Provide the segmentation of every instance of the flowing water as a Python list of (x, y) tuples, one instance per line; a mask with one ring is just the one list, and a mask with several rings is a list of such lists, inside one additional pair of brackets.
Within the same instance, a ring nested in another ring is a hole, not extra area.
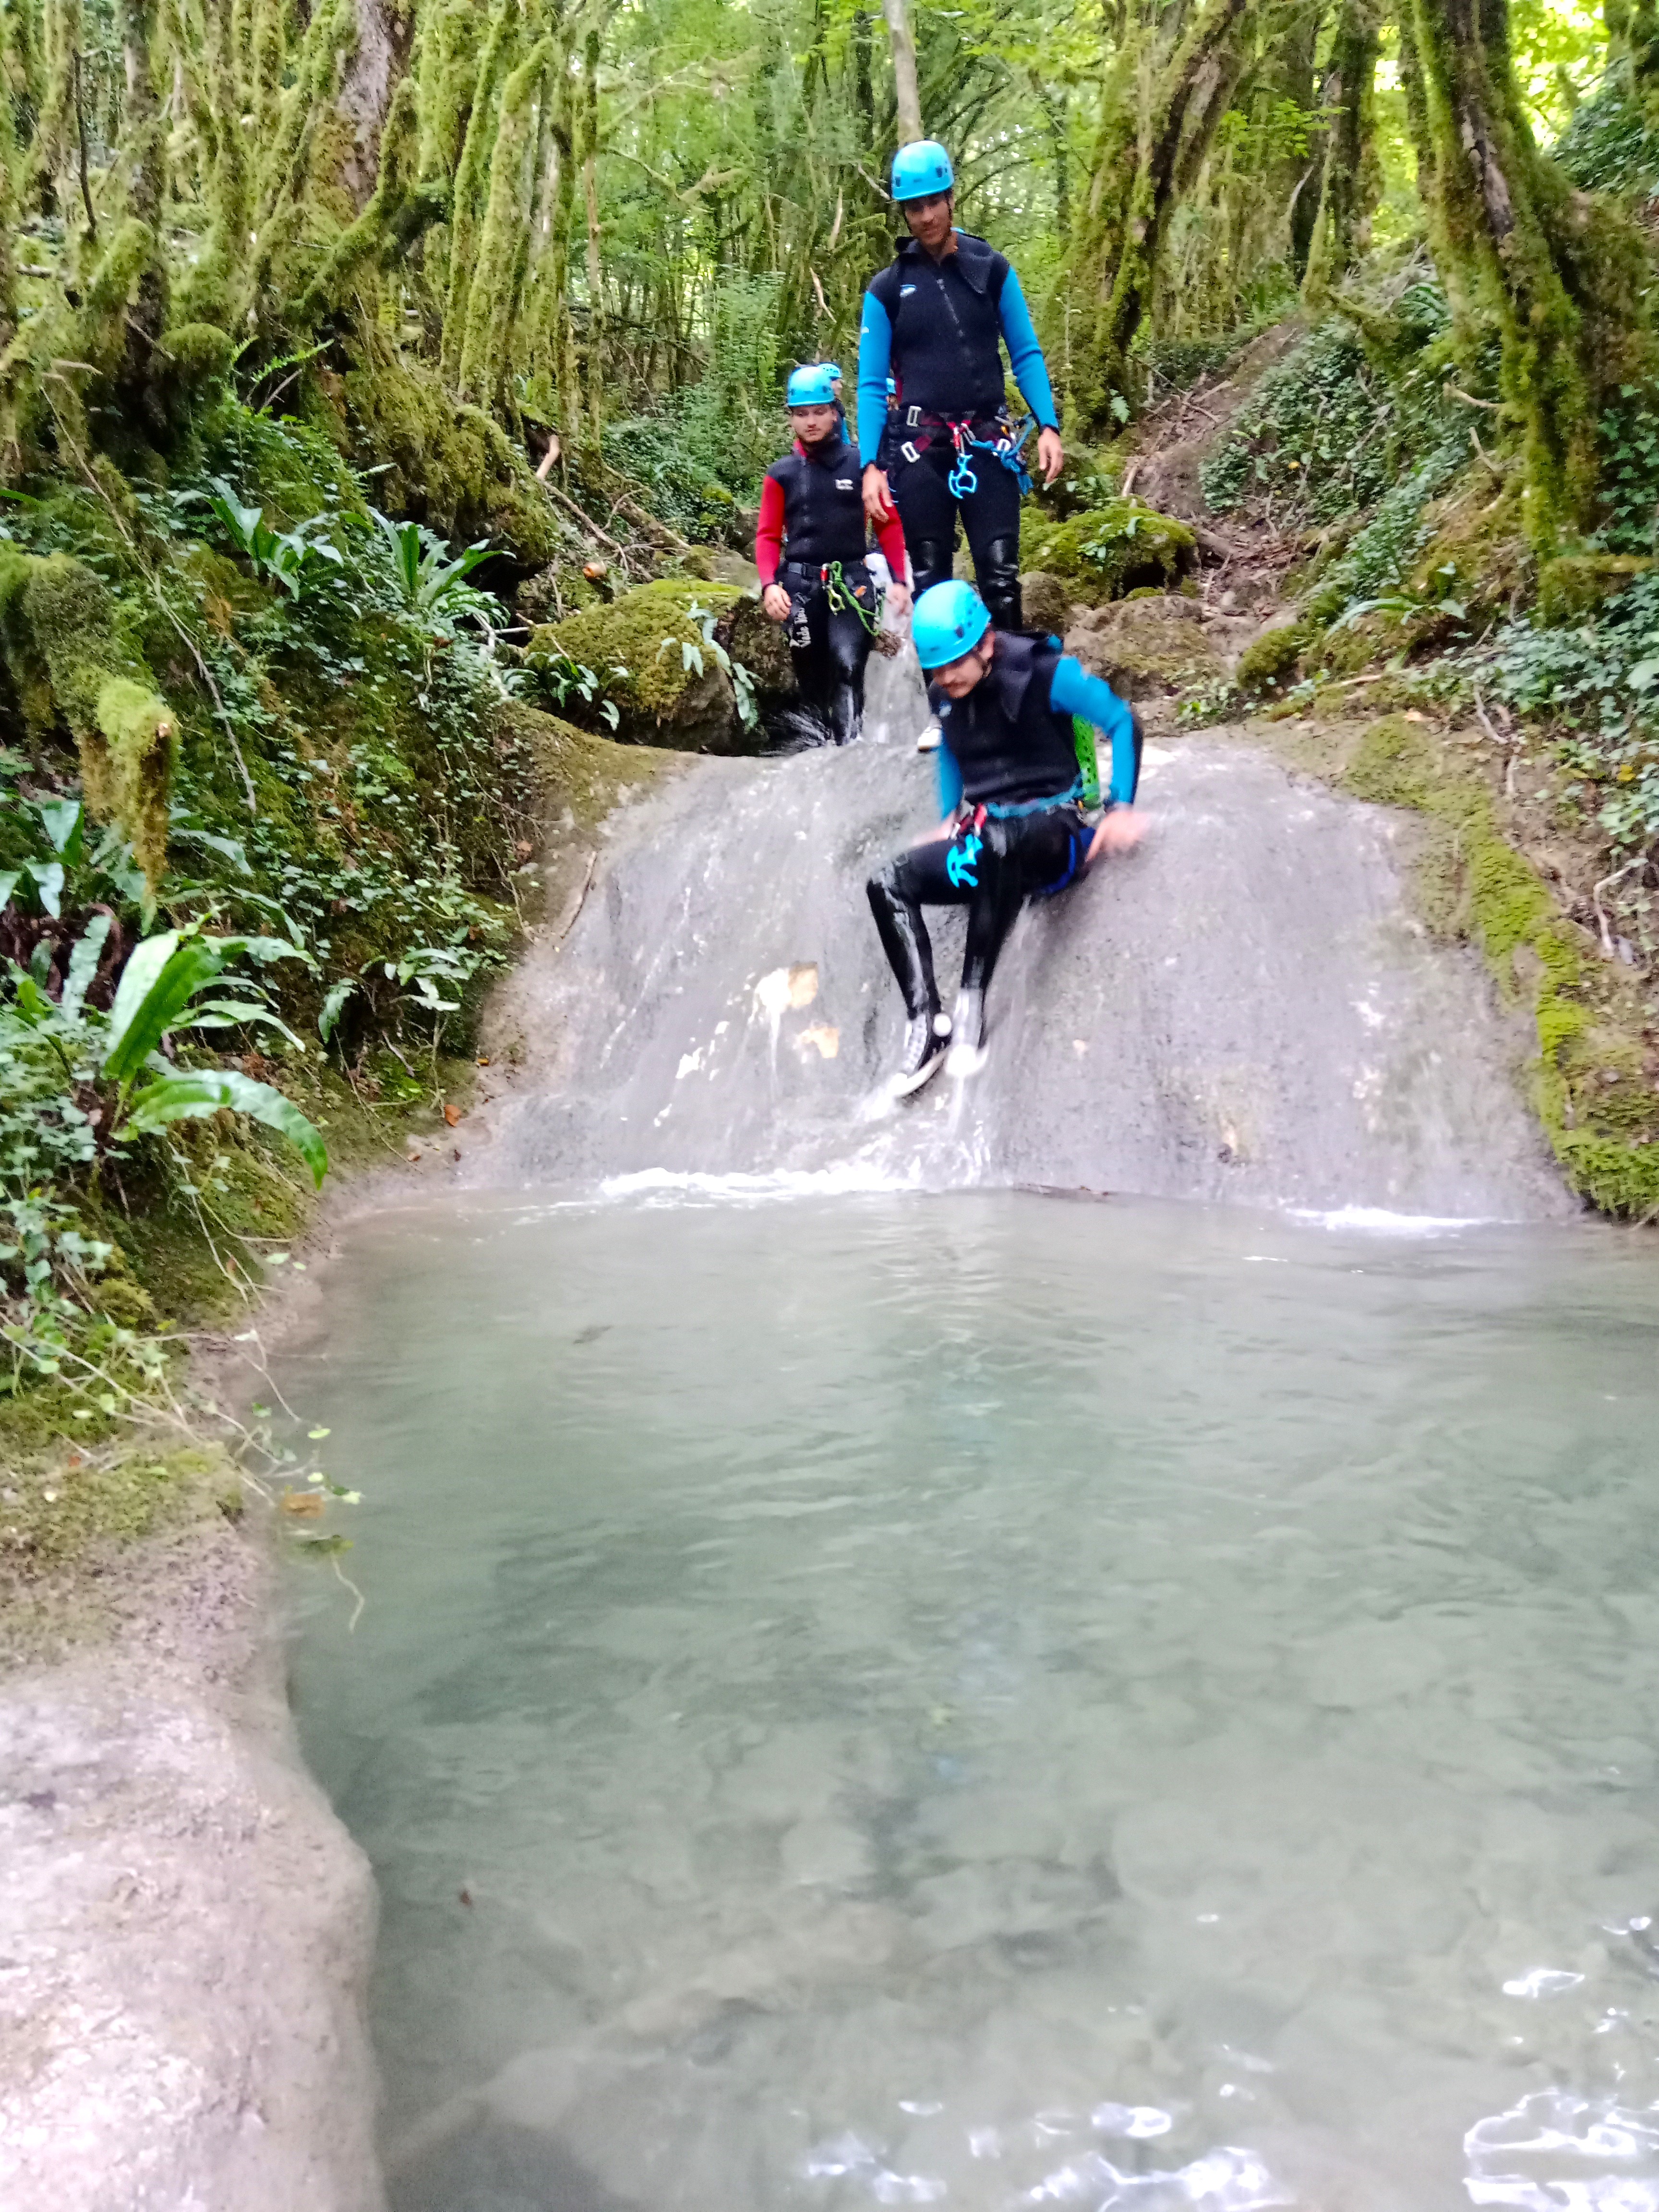
[(296, 1691), (310, 1757), (376, 1865), (385, 1904), (375, 2012), (398, 2212), (748, 2212), (919, 2203), (1422, 2212), (1466, 2203), (1625, 2212), (1659, 2206), (1658, 1564), (1653, 1358), (1659, 1281), (1644, 1246), (1583, 1229), (1486, 1231), (1402, 1240), (1216, 1210), (966, 1194), (756, 1204), (464, 1200), (363, 1225), (350, 1236), (321, 1332), (287, 1359), (283, 1390), (366, 1495), (349, 1565), (368, 1601), (359, 1622), (331, 1580), (310, 1587)]
[(1514, 1042), (1470, 966), (1429, 948), (1402, 908), (1395, 825), (1212, 740), (1155, 759), (1146, 795), (1159, 830), (1144, 854), (1024, 921), (997, 982), (987, 1073), (893, 1112), (879, 1085), (899, 1025), (858, 890), (868, 861), (927, 811), (915, 758), (899, 745), (700, 769), (626, 823), (568, 945), (517, 980), (531, 1068), (460, 1170), (471, 1185), (353, 1227), (309, 1334), (284, 1351), (281, 1390), (335, 1478), (358, 1486), (348, 1591), (321, 1569), (302, 1584), (295, 1694), (309, 1757), (375, 1864), (385, 1909), (374, 2005), (395, 2212), (860, 2212), (869, 2205), (1322, 2212), (1659, 2212), (1659, 1530), (1654, 1352), (1659, 1281), (1648, 1240), (1574, 1222), (1508, 1081)]

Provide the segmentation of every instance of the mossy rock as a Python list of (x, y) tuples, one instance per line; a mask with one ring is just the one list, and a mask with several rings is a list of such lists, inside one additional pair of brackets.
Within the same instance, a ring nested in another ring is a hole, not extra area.
[(787, 640), (787, 628), (767, 617), (757, 597), (746, 592), (721, 618), (716, 632), (734, 659), (750, 671), (760, 703), (769, 707), (787, 703), (796, 696), (797, 690), (793, 664)]
[(1114, 603), (1082, 617), (1066, 640), (1068, 647), (1090, 672), (1102, 676), (1121, 697), (1137, 702), (1218, 688), (1224, 682), (1224, 665), (1203, 629), (1196, 605), (1176, 593)]
[(1535, 1024), (1537, 1054), (1529, 1071), (1533, 1105), (1571, 1183), (1591, 1205), (1614, 1217), (1642, 1220), (1659, 1213), (1659, 1101), (1645, 1073), (1639, 989), (1598, 959), (1593, 937), (1564, 914), (1537, 869), (1500, 834), (1487, 788), (1446, 756), (1425, 725), (1394, 714), (1370, 724), (1363, 733), (1340, 781), (1358, 799), (1414, 809), (1426, 817), (1431, 830), (1419, 865), (1419, 898), (1427, 922), (1443, 936), (1469, 938), (1482, 949), (1502, 996), (1527, 1007)]
[(1120, 599), (1139, 586), (1164, 590), (1178, 582), (1196, 565), (1197, 544), (1191, 527), (1132, 498), (1118, 498), (1054, 525), (1028, 507), (1021, 529), (1022, 566), (1056, 574), (1077, 600), (1091, 606)]
[(1234, 676), (1238, 690), (1254, 696), (1269, 690), (1284, 690), (1293, 681), (1304, 646), (1303, 632), (1295, 623), (1277, 625), (1264, 631), (1241, 653)]
[(625, 740), (680, 750), (739, 753), (751, 749), (740, 722), (732, 681), (706, 641), (702, 623), (692, 616), (693, 606), (720, 614), (741, 596), (731, 586), (682, 579), (661, 580), (626, 592), (610, 605), (590, 608), (531, 634), (530, 653), (562, 652), (595, 672), (621, 714), (617, 734)]
[(1539, 610), (1547, 623), (1570, 623), (1594, 612), (1605, 601), (1622, 591), (1638, 577), (1655, 568), (1653, 558), (1634, 556), (1601, 554), (1562, 556), (1544, 563), (1539, 579)]
[(1048, 570), (1035, 569), (1023, 574), (1020, 580), (1024, 628), (1063, 636), (1071, 619), (1074, 601), (1073, 592), (1060, 577)]

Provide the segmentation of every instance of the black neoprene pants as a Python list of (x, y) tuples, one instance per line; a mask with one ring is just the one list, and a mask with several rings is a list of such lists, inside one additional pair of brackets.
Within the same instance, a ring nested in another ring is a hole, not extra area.
[[(866, 666), (872, 647), (872, 636), (859, 612), (849, 603), (832, 610), (828, 588), (815, 578), (810, 580), (785, 565), (776, 579), (791, 595), (792, 611), (788, 630), (794, 672), (804, 703), (823, 722), (833, 742), (840, 746), (859, 736), (863, 710)], [(862, 567), (848, 571), (847, 592), (860, 585), (872, 620), (877, 601)], [(806, 642), (796, 642), (804, 628)]]
[(908, 464), (895, 447), (889, 480), (914, 568), (916, 593), (951, 577), (958, 511), (967, 537), (979, 588), (997, 628), (1016, 630), (1022, 627), (1019, 581), (1019, 485), (1016, 476), (991, 453), (970, 450), (968, 456), (977, 485), (959, 501), (950, 492), (948, 480), (957, 459), (948, 436), (940, 436)]
[(987, 819), (976, 831), (969, 823), (960, 823), (951, 837), (915, 844), (867, 881), (866, 890), (877, 927), (911, 1018), (939, 1010), (931, 944), (921, 909), (927, 905), (962, 905), (969, 909), (962, 983), (964, 991), (988, 988), (1003, 943), (1025, 898), (1064, 890), (1081, 872), (1091, 833), (1074, 807), (1062, 806), (1006, 820)]

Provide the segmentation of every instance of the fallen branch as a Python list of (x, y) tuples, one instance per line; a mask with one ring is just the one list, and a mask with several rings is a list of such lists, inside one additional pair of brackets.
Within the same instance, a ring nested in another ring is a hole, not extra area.
[(544, 489), (570, 512), (584, 527), (607, 545), (623, 560), (626, 558), (623, 546), (602, 529), (574, 501), (552, 483), (547, 477), (542, 477)]
[(1478, 398), (1468, 393), (1448, 380), (1443, 387), (1446, 394), (1472, 407), (1497, 414), (1504, 412), (1501, 404)]
[(597, 849), (590, 853), (586, 874), (568, 914), (554, 942), (553, 951), (559, 950), (573, 928), (582, 909), (595, 872), (598, 857)]

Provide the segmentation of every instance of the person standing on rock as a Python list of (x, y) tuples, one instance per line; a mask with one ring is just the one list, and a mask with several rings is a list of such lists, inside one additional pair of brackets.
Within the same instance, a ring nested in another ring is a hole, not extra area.
[[(766, 613), (775, 622), (789, 624), (788, 639), (796, 676), (804, 702), (823, 720), (835, 744), (844, 744), (858, 736), (862, 718), (866, 662), (880, 625), (881, 598), (866, 561), (866, 520), (854, 452), (847, 438), (828, 363), (795, 369), (786, 396), (794, 435), (793, 450), (766, 471), (754, 554)], [(897, 514), (890, 509), (878, 525), (878, 544), (892, 577), (886, 597), (896, 615), (909, 610), (904, 535)]]
[(1006, 347), (1015, 380), (1038, 427), (1037, 463), (1045, 483), (1053, 484), (1065, 463), (1051, 382), (1018, 276), (1007, 260), (984, 240), (953, 227), (955, 173), (947, 151), (934, 141), (902, 146), (892, 162), (892, 194), (909, 231), (864, 295), (858, 371), (858, 429), (865, 510), (877, 525), (896, 503), (910, 550), (918, 594), (952, 575), (958, 513), (965, 528), (980, 592), (998, 629), (1020, 630), (1019, 501), (1030, 483), (1006, 403), (1001, 349)]
[[(949, 1051), (954, 1073), (972, 1073), (984, 1046), (985, 998), (1000, 948), (1025, 899), (1064, 891), (1102, 854), (1127, 853), (1140, 838), (1144, 819), (1134, 808), (1142, 749), (1139, 724), (1129, 706), (1048, 639), (996, 630), (984, 599), (966, 582), (951, 580), (918, 595), (912, 633), (944, 734), (938, 757), (943, 823), (868, 879), (866, 892), (880, 938), (904, 998), (908, 1028), (895, 1092), (902, 1097), (921, 1088)], [(927, 905), (963, 905), (968, 913), (962, 983), (953, 1018), (942, 1013), (922, 908)], [(1109, 738), (1112, 766), (1108, 789), (1101, 793), (1092, 737), (1096, 729)], [(1103, 799), (1107, 811), (1093, 826), (1083, 810)]]

